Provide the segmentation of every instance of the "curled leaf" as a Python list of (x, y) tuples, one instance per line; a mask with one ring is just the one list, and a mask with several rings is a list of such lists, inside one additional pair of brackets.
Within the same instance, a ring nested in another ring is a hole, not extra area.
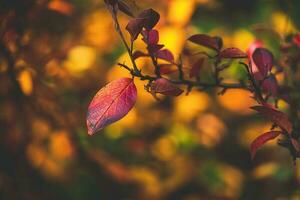
[(228, 48), (224, 49), (224, 50), (220, 52), (219, 57), (222, 58), (247, 58), (247, 54), (239, 49), (237, 48)]
[(252, 59), (254, 64), (255, 64), (260, 73), (263, 77), (266, 77), (269, 71), (271, 71), (271, 70), (273, 66), (273, 57), (272, 53), (268, 50), (264, 48), (257, 48), (252, 55)]
[(197, 35), (192, 35), (192, 36), (188, 38), (188, 40), (196, 44), (201, 45), (208, 48), (213, 49), (217, 51), (222, 47), (222, 42), (220, 42), (220, 38), (218, 37), (212, 37), (208, 35), (204, 34), (195, 34)]
[(172, 62), (170, 63), (174, 62), (174, 57), (172, 53), (172, 52), (167, 49), (162, 49), (164, 50), (160, 50), (156, 52), (156, 57), (167, 61)]
[(202, 67), (204, 61), (204, 57), (201, 57), (200, 59), (195, 62), (190, 70), (189, 76), (190, 78), (194, 77), (198, 77), (199, 75), (199, 73)]
[(250, 148), (251, 158), (253, 159), (256, 153), (257, 149), (261, 147), (267, 142), (270, 140), (274, 139), (279, 136), (282, 132), (280, 131), (271, 131), (269, 132), (263, 133), (263, 134), (259, 136), (251, 143)]
[(160, 18), (159, 12), (158, 14), (155, 10), (151, 9), (148, 9), (143, 11), (139, 14), (139, 16), (137, 17), (145, 19), (144, 23), (143, 25), (146, 30), (151, 30), (158, 22)]
[(103, 128), (121, 119), (131, 110), (135, 103), (137, 96), (137, 90), (132, 78), (121, 78), (108, 84), (97, 92), (97, 93), (92, 100), (88, 108), (87, 117), (87, 122), (88, 134), (91, 135)]
[(255, 110), (260, 113), (266, 117), (274, 123), (276, 124), (281, 128), (286, 131), (290, 134), (291, 134), (292, 130), (292, 124), (289, 119), (287, 115), (286, 114), (282, 112), (267, 106), (254, 106), (250, 108), (254, 110)]
[(151, 91), (153, 94), (158, 93), (163, 94), (169, 96), (179, 96), (183, 91), (171, 82), (168, 80), (164, 78), (160, 78), (151, 83)]
[(131, 36), (131, 40), (132, 42), (137, 39), (138, 36), (141, 32), (143, 28), (144, 20), (146, 19), (140, 18), (135, 18), (131, 20), (130, 20), (126, 27), (126, 29), (130, 34)]

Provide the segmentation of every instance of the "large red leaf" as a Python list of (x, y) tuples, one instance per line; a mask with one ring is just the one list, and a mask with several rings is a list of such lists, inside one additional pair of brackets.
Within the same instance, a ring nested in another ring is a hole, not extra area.
[(224, 49), (224, 50), (220, 52), (219, 57), (222, 58), (247, 58), (247, 54), (239, 49), (237, 48), (228, 48)]
[(263, 134), (259, 136), (251, 143), (250, 148), (251, 158), (253, 159), (256, 153), (257, 149), (264, 145), (264, 144), (270, 140), (274, 139), (282, 133), (281, 131), (272, 131), (264, 133)]
[(285, 113), (282, 112), (267, 106), (253, 106), (251, 108), (257, 111), (266, 117), (274, 123), (276, 124), (281, 128), (286, 131), (290, 134), (291, 134), (292, 130), (292, 125), (288, 117)]
[(90, 104), (88, 108), (87, 117), (87, 122), (88, 134), (91, 135), (97, 131), (112, 123), (121, 119), (131, 110), (135, 103), (137, 96), (137, 90), (132, 78), (122, 78), (112, 82), (108, 84), (99, 91), (97, 93), (94, 97)]
[(184, 91), (182, 90), (168, 80), (164, 78), (160, 78), (156, 80), (151, 84), (151, 92), (155, 94), (156, 93), (165, 94), (163, 95), (172, 96), (178, 96)]
[(271, 70), (273, 66), (273, 57), (272, 53), (268, 50), (264, 48), (257, 48), (252, 55), (252, 58), (253, 62), (256, 66), (263, 77), (266, 77), (269, 71), (271, 71)]
[(263, 81), (261, 86), (262, 86), (263, 91), (264, 91), (272, 96), (277, 96), (278, 94), (279, 87), (275, 76), (273, 74), (267, 78)]
[(195, 34), (197, 35), (192, 35), (188, 40), (196, 44), (204, 46), (211, 49), (218, 50), (221, 48), (222, 42), (220, 42), (220, 38), (216, 37), (212, 37), (208, 35), (204, 34)]

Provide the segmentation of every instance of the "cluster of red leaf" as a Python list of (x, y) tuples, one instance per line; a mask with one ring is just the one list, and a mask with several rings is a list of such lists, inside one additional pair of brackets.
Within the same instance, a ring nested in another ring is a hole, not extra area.
[[(133, 65), (133, 69), (127, 66), (124, 67), (129, 70), (133, 78), (122, 78), (110, 83), (96, 94), (89, 106), (87, 118), (88, 133), (91, 135), (106, 126), (120, 119), (126, 115), (134, 105), (137, 94), (133, 79), (135, 77), (148, 81), (147, 90), (156, 97), (156, 93), (171, 96), (179, 96), (183, 91), (175, 85), (175, 83), (185, 85), (189, 88), (196, 85), (203, 87), (207, 86), (220, 87), (224, 90), (235, 88), (241, 88), (246, 89), (253, 93), (253, 98), (257, 101), (258, 105), (251, 108), (261, 114), (274, 124), (270, 131), (262, 134), (253, 141), (250, 148), (252, 159), (257, 150), (268, 141), (274, 139), (280, 135), (286, 136), (294, 148), (298, 153), (300, 145), (293, 136), (293, 125), (287, 114), (277, 109), (276, 101), (281, 98), (290, 104), (290, 99), (289, 95), (285, 89), (277, 84), (276, 73), (280, 73), (282, 69), (274, 60), (273, 54), (267, 49), (263, 47), (263, 43), (258, 41), (252, 44), (246, 53), (235, 47), (227, 48), (223, 49), (223, 43), (221, 37), (214, 37), (204, 34), (196, 34), (188, 38), (188, 41), (208, 48), (216, 52), (215, 56), (211, 56), (205, 53), (206, 57), (214, 60), (216, 75), (216, 82), (212, 84), (207, 83), (195, 82), (185, 79), (182, 69), (182, 63), (176, 63), (172, 52), (159, 43), (159, 32), (154, 28), (160, 19), (160, 15), (152, 9), (148, 9), (143, 11), (135, 17), (123, 1), (119, 0), (105, 0), (106, 4), (113, 10), (112, 15), (117, 24), (117, 9), (132, 17), (126, 28), (131, 37), (130, 45), (122, 38), (126, 46)], [(246, 68), (249, 81), (247, 86), (239, 85), (234, 87), (226, 84), (221, 84), (221, 77), (219, 77), (218, 72), (230, 66), (219, 66), (221, 59), (248, 59), (248, 64), (241, 62)], [(149, 57), (154, 65), (155, 77), (146, 75), (142, 75), (140, 70), (136, 68), (135, 60), (141, 57)], [(189, 75), (190, 78), (196, 77), (199, 81), (199, 74), (203, 64), (205, 57), (201, 56), (190, 68)], [(178, 66), (179, 80), (173, 81), (161, 76), (172, 72), (169, 67), (172, 65)], [(147, 47), (145, 52), (138, 50), (134, 51), (133, 46), (134, 42), (140, 35)], [(299, 35), (294, 38), (295, 45), (299, 45)], [(165, 60), (168, 64), (159, 64), (158, 59)], [(122, 37), (122, 31), (117, 29)], [(276, 103), (271, 104), (270, 99), (274, 102)], [(279, 130), (273, 130), (277, 126)], [(276, 66), (276, 70), (272, 69)]]

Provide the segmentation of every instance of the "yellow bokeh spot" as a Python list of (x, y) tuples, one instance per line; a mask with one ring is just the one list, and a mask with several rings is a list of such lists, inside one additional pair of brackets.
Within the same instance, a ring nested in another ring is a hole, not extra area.
[(243, 90), (239, 89), (233, 89), (231, 90), (227, 90), (224, 95), (219, 95), (218, 98), (218, 102), (225, 108), (237, 114), (245, 115), (250, 114), (254, 113), (253, 112), (249, 107), (254, 105), (256, 103), (255, 102), (251, 97), (252, 94), (248, 91)]
[(254, 178), (259, 179), (271, 176), (279, 169), (279, 167), (277, 163), (269, 162), (271, 163), (265, 163), (255, 168), (253, 172), (252, 173), (252, 174)]
[(102, 10), (96, 10), (96, 11), (87, 17), (84, 21), (83, 26), (85, 27), (83, 37), (84, 42), (88, 43), (87, 44), (95, 46), (104, 51), (109, 51), (113, 49), (114, 45), (111, 44), (119, 38), (115, 37), (117, 36), (114, 31), (110, 31), (114, 29), (114, 25), (111, 20), (111, 16), (110, 16), (109, 12), (105, 12)]
[(107, 127), (105, 134), (111, 139), (117, 139), (121, 137), (123, 132), (124, 132), (124, 129), (128, 128), (132, 128), (136, 126), (137, 120), (138, 119), (137, 115), (137, 111), (134, 107), (125, 117), (118, 121), (114, 123)]
[(82, 72), (86, 70), (91, 67), (94, 63), (96, 59), (96, 53), (94, 49), (90, 47), (86, 46), (76, 46), (69, 51), (67, 60), (64, 62), (64, 66), (69, 70), (71, 74), (75, 75), (79, 75)]
[(246, 51), (249, 47), (255, 40), (255, 36), (250, 32), (244, 29), (241, 29), (234, 32), (232, 40), (232, 46), (239, 48), (244, 51)]
[(230, 197), (234, 197), (237, 198), (240, 194), (242, 187), (243, 180), (244, 178), (243, 173), (239, 170), (231, 166), (227, 165), (221, 165), (220, 169), (222, 177), (222, 179), (224, 182), (226, 186), (225, 188), (224, 186), (224, 192), (223, 194)]
[(153, 147), (153, 153), (158, 159), (166, 161), (169, 160), (171, 160), (174, 156), (176, 152), (175, 145), (171, 139), (167, 137), (163, 137), (156, 142)]
[(132, 180), (140, 184), (144, 190), (144, 191), (150, 195), (158, 195), (160, 192), (160, 183), (158, 177), (155, 172), (151, 171), (150, 169), (139, 167), (134, 167), (130, 169), (130, 176)]
[(224, 134), (226, 130), (226, 127), (224, 123), (219, 118), (212, 114), (203, 114), (197, 119), (197, 123), (196, 125), (199, 132), (198, 136), (199, 138), (199, 142), (204, 145), (208, 147), (212, 147), (219, 143)]
[(71, 157), (73, 153), (73, 147), (71, 142), (68, 136), (67, 132), (63, 131), (58, 131), (60, 132), (55, 132), (51, 134), (50, 139), (50, 151), (52, 155), (55, 159), (59, 159), (62, 160), (67, 159)]
[(290, 19), (287, 15), (281, 12), (274, 12), (271, 17), (272, 21), (272, 26), (277, 32), (281, 34), (285, 34), (297, 31), (294, 25)]
[(194, 11), (195, 7), (195, 0), (175, 0), (171, 1), (168, 12), (168, 21), (173, 24), (175, 25), (182, 26), (186, 25), (189, 21)]
[(22, 70), (18, 75), (18, 81), (20, 85), (22, 91), (25, 95), (29, 95), (32, 94), (33, 88), (33, 84), (32, 75), (30, 71), (28, 70)]
[(195, 117), (197, 115), (201, 114), (204, 110), (208, 108), (210, 100), (210, 97), (205, 93), (193, 92), (188, 95), (189, 96), (182, 95), (179, 97), (175, 99), (175, 115), (176, 119), (187, 121), (189, 121)]
[(170, 26), (169, 27), (165, 27), (160, 29), (159, 31), (160, 35), (160, 43), (165, 45), (166, 49), (167, 48), (174, 54), (175, 58), (179, 55), (182, 49), (185, 42), (185, 38), (186, 36), (185, 31), (181, 28)]

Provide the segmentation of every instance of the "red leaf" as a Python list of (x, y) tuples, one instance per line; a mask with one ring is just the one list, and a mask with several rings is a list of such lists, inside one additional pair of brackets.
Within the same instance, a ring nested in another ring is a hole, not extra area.
[(268, 50), (264, 48), (257, 48), (252, 55), (253, 62), (257, 67), (259, 71), (263, 77), (266, 77), (269, 71), (272, 69), (273, 65), (273, 57), (272, 53)]
[(293, 41), (299, 48), (300, 46), (300, 34), (296, 34), (293, 39)]
[(160, 69), (160, 74), (163, 75), (171, 74), (177, 71), (177, 67), (176, 69), (173, 64), (162, 64), (158, 65)]
[(197, 35), (192, 35), (188, 40), (199, 45), (201, 45), (218, 51), (221, 47), (222, 46), (220, 40), (220, 38), (216, 37), (212, 37), (208, 35), (204, 34), (195, 34)]
[(190, 78), (194, 77), (198, 77), (199, 75), (199, 73), (202, 67), (204, 60), (204, 58), (202, 57), (194, 63), (190, 71), (189, 76)]
[(164, 78), (160, 78), (151, 83), (151, 92), (154, 93), (158, 93), (163, 94), (169, 96), (178, 96), (184, 91), (182, 90), (168, 80)]
[(170, 63), (174, 62), (174, 57), (172, 53), (173, 52), (171, 52), (167, 49), (162, 49), (164, 50), (160, 50), (156, 52), (156, 57), (167, 61), (172, 62)]
[(219, 57), (222, 58), (247, 58), (247, 54), (239, 49), (237, 48), (228, 48), (224, 49), (221, 53), (220, 51)]
[(138, 35), (139, 35), (143, 28), (144, 20), (146, 19), (140, 18), (135, 18), (131, 20), (130, 20), (126, 27), (126, 30), (130, 33), (131, 37), (131, 40), (132, 42), (137, 39)]
[(134, 54), (133, 52), (132, 56), (134, 60), (141, 57), (145, 57), (149, 56), (149, 55), (141, 51), (137, 50), (138, 51), (134, 51)]
[(145, 30), (142, 33), (143, 37), (143, 41), (144, 40), (146, 44), (157, 44), (159, 40), (159, 34), (157, 30), (153, 29), (149, 31)]
[(296, 139), (292, 138), (291, 137), (291, 142), (293, 146), (297, 152), (300, 152), (300, 144)]
[(261, 84), (263, 90), (269, 94), (271, 94), (272, 97), (273, 95), (273, 97), (278, 95), (278, 93), (279, 87), (275, 76), (273, 74), (270, 76), (262, 82), (262, 86)]
[(259, 136), (251, 143), (250, 148), (251, 158), (253, 159), (256, 153), (257, 149), (264, 145), (264, 144), (270, 140), (274, 139), (282, 133), (281, 131), (272, 131), (264, 133), (263, 134)]
[(156, 52), (164, 47), (164, 45), (160, 44), (149, 44), (147, 47), (148, 51), (152, 53), (156, 53)]
[(143, 11), (139, 14), (139, 16), (137, 17), (145, 19), (144, 23), (143, 25), (146, 30), (151, 30), (158, 22), (160, 18), (159, 12), (158, 14), (155, 10), (151, 9), (148, 9)]
[(265, 106), (254, 106), (250, 108), (253, 109), (260, 113), (266, 117), (274, 123), (276, 124), (281, 128), (286, 131), (290, 134), (291, 134), (292, 130), (292, 125), (287, 115), (284, 113), (275, 109)]
[(251, 67), (251, 72), (252, 72), (255, 79), (256, 80), (263, 80), (264, 78), (255, 64), (252, 58), (252, 56), (254, 52), (257, 48), (262, 48), (263, 46), (263, 42), (259, 40), (257, 40), (250, 44), (250, 45), (247, 51), (248, 55), (249, 58), (251, 62), (250, 63), (249, 67)]
[(90, 104), (88, 108), (87, 117), (87, 126), (89, 135), (93, 135), (97, 131), (121, 119), (131, 110), (135, 103), (137, 96), (137, 90), (132, 78), (122, 78), (112, 82), (108, 84), (97, 92)]

